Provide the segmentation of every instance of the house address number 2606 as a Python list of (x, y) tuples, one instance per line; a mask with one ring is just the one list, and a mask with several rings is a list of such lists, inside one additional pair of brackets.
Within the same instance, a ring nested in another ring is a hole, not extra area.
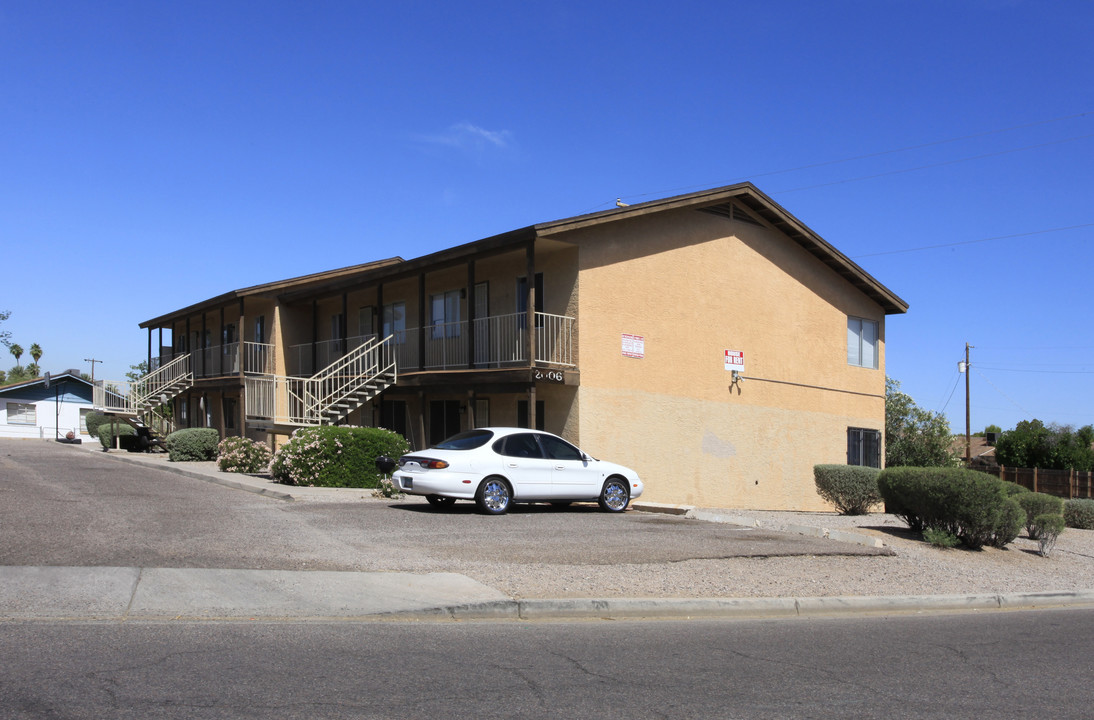
[(564, 382), (564, 376), (562, 371), (546, 371), (536, 369), (534, 375), (534, 379), (537, 381), (543, 381), (560, 383)]

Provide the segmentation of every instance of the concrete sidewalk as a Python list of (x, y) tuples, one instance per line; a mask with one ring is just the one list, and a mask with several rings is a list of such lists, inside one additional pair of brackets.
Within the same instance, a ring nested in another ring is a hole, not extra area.
[(358, 621), (519, 620), (750, 618), (1005, 610), (1094, 605), (1094, 591), (971, 595), (965, 596), (669, 599), (645, 598), (583, 599), (514, 599), (462, 575), (447, 573), (321, 572), (102, 567), (0, 567), (0, 621), (207, 621), (230, 620)]

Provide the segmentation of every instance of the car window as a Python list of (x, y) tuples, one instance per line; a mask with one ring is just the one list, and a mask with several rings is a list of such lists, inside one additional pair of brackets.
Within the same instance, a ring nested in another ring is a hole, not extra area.
[(489, 431), (480, 429), (470, 430), (450, 437), (433, 447), (438, 449), (455, 450), (468, 450), (478, 448), (484, 445), (493, 437), (493, 433)]
[(527, 433), (519, 433), (502, 438), (493, 446), (496, 452), (505, 456), (523, 458), (542, 458), (542, 452), (533, 434)]
[(562, 439), (548, 435), (538, 435), (539, 439), (548, 457), (552, 459), (561, 460), (583, 460), (583, 456), (580, 450)]

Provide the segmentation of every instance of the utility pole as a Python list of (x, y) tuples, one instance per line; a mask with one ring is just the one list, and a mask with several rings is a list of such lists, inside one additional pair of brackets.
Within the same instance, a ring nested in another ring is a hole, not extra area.
[(85, 358), (84, 361), (91, 363), (91, 380), (93, 385), (94, 383), (95, 367), (95, 363), (99, 363), (104, 362), (93, 358)]
[(959, 371), (965, 373), (966, 404), (965, 402), (966, 418), (966, 422), (965, 445), (966, 449), (965, 455), (966, 467), (971, 463), (971, 437), (970, 414), (970, 350), (973, 346), (966, 342), (965, 351), (965, 360), (959, 364)]

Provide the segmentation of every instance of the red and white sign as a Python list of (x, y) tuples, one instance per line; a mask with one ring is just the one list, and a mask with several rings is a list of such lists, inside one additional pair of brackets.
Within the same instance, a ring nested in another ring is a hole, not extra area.
[(642, 359), (645, 355), (644, 336), (628, 334), (622, 334), (622, 355), (626, 357)]
[(725, 350), (724, 357), (725, 369), (728, 371), (744, 372), (745, 367), (744, 362), (744, 356), (743, 351)]

